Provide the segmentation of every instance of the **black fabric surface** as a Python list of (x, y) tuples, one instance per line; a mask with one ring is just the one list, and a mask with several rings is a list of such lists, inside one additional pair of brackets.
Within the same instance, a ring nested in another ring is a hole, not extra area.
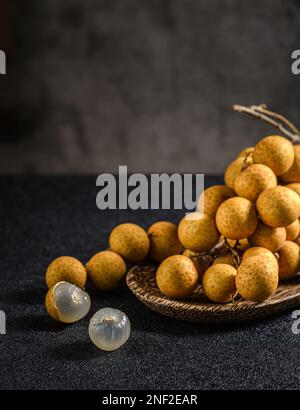
[[(75, 324), (67, 326), (54, 322), (47, 314), (44, 307), (45, 286), (44, 273), (49, 262), (59, 255), (72, 255), (85, 262), (91, 255), (107, 246), (107, 238), (110, 231), (117, 223), (128, 221), (137, 222), (146, 228), (157, 219), (178, 221), (183, 213), (172, 211), (98, 211), (95, 202), (97, 190), (94, 177), (0, 177), (1, 195), (0, 235), (1, 243), (0, 307), (7, 314), (7, 335), (0, 335), (0, 389), (187, 389), (298, 388), (300, 384), (300, 335), (294, 335), (291, 330), (292, 322), (291, 312), (257, 322), (240, 325), (204, 325), (178, 321), (161, 316), (144, 307), (124, 285), (113, 293), (96, 293), (88, 286), (92, 301), (92, 310), (85, 319)], [(111, 353), (100, 352), (89, 340), (87, 329), (90, 317), (100, 308), (107, 306), (119, 308), (129, 316), (132, 326), (132, 333), (128, 342), (120, 349)], [(205, 178), (209, 185), (216, 182), (215, 178)]]

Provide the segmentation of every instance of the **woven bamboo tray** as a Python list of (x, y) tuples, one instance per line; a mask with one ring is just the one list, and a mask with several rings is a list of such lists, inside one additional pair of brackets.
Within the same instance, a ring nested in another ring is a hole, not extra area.
[(169, 299), (160, 292), (156, 284), (155, 275), (156, 267), (152, 265), (136, 266), (129, 271), (126, 278), (127, 284), (130, 289), (141, 302), (149, 308), (163, 315), (182, 320), (204, 323), (233, 323), (242, 322), (259, 319), (300, 306), (300, 276), (291, 281), (280, 284), (275, 294), (266, 301), (261, 303), (254, 303), (239, 299), (232, 303), (224, 304), (217, 304), (210, 302), (199, 287), (189, 299), (178, 301)]

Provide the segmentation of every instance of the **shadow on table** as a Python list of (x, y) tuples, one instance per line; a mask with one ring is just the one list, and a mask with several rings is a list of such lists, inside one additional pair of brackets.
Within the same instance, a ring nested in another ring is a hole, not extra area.
[(139, 309), (131, 310), (129, 313), (133, 328), (138, 330), (177, 336), (183, 335), (196, 336), (200, 333), (215, 334), (235, 332), (242, 330), (251, 330), (272, 326), (273, 323), (287, 314), (287, 312), (262, 319), (254, 321), (230, 324), (206, 324), (177, 320), (159, 314), (150, 310), (142, 305)]
[(51, 317), (46, 314), (36, 314), (32, 316), (24, 315), (18, 316), (10, 319), (10, 325), (17, 330), (22, 331), (29, 331), (27, 332), (36, 331), (41, 332), (45, 331), (50, 332), (59, 332), (63, 331), (66, 327), (66, 325), (62, 323), (54, 321)]

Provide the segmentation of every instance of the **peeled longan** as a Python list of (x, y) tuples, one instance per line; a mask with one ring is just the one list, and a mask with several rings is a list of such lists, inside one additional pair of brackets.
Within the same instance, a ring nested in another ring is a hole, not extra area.
[(62, 256), (53, 260), (49, 265), (46, 272), (46, 283), (49, 288), (60, 282), (68, 282), (73, 284), (81, 288), (84, 288), (87, 278), (87, 273), (85, 268), (83, 264), (77, 259), (73, 257), (67, 256)]
[(279, 266), (279, 277), (281, 280), (285, 280), (295, 277), (299, 269), (299, 265), (300, 261), (299, 256), (299, 246), (295, 242), (287, 241), (285, 243), (278, 252), (279, 256), (278, 262)]
[(262, 302), (272, 295), (276, 291), (278, 284), (278, 265), (276, 266), (271, 259), (267, 258), (264, 256), (253, 256), (242, 261), (242, 262), (237, 271), (236, 282), (237, 291), (244, 299), (255, 302)]
[(234, 189), (234, 183), (237, 176), (242, 170), (246, 168), (247, 165), (245, 163), (244, 157), (240, 157), (231, 162), (228, 166), (225, 171), (224, 178), (225, 183), (229, 188)]
[(199, 211), (203, 211), (207, 215), (215, 217), (218, 208), (224, 201), (232, 197), (236, 196), (234, 190), (225, 185), (216, 185), (208, 188), (203, 191), (199, 197), (198, 206)]
[(282, 175), (281, 176), (282, 181), (287, 182), (296, 182), (294, 183), (300, 182), (300, 147), (299, 145), (295, 145), (293, 146), (294, 150), (294, 160), (291, 166), (288, 170), (287, 172)]
[(244, 158), (249, 155), (253, 153), (254, 149), (254, 147), (247, 147), (241, 151), (238, 155), (237, 158), (242, 158), (240, 157)]
[(280, 176), (287, 172), (292, 165), (294, 160), (294, 149), (292, 144), (287, 139), (277, 135), (272, 135), (266, 137), (261, 140), (256, 144), (252, 155), (253, 163), (263, 164), (267, 166), (272, 169), (276, 176)]
[(251, 201), (251, 202), (255, 202), (261, 192), (262, 192), (266, 189), (274, 187), (277, 185), (277, 179), (274, 173), (270, 168), (265, 165), (261, 164), (253, 164), (248, 167), (244, 170), (239, 173), (235, 179), (234, 188), (238, 196), (245, 198)]
[(257, 218), (254, 205), (247, 199), (238, 197), (234, 197), (229, 199), (222, 203), (217, 212), (216, 217), (216, 222), (217, 228), (222, 235), (226, 238), (233, 239), (242, 239), (247, 238), (252, 235), (256, 228), (257, 224)]
[(232, 266), (224, 263), (219, 263), (221, 264), (216, 264), (207, 269), (203, 277), (202, 283), (203, 289), (208, 298), (213, 301), (217, 303), (227, 303), (233, 300), (237, 292), (235, 284), (236, 273), (236, 269)]
[(183, 247), (179, 240), (177, 232), (177, 226), (173, 223), (165, 221), (161, 221), (153, 224), (148, 230), (148, 235), (150, 239), (150, 248), (149, 255), (155, 262), (160, 262), (170, 256), (181, 253)]
[(291, 183), (287, 185), (286, 186), (291, 189), (299, 195), (300, 195), (300, 183)]
[(299, 236), (300, 230), (300, 226), (299, 219), (296, 219), (296, 220), (285, 228), (286, 232), (286, 239), (291, 241), (295, 240)]
[(192, 261), (188, 257), (181, 255), (173, 255), (163, 261), (158, 268), (156, 275), (156, 279), (157, 285), (161, 292), (170, 298), (181, 299), (191, 296), (198, 284), (198, 276), (197, 271)]
[(249, 248), (246, 252), (245, 251), (242, 258), (242, 262), (251, 257), (260, 256), (270, 260), (270, 262), (274, 263), (275, 266), (278, 271), (278, 262), (276, 256), (269, 250), (263, 247), (251, 247), (253, 248)]
[(89, 278), (91, 282), (96, 289), (105, 291), (113, 289), (117, 287), (121, 280), (124, 276), (126, 272), (126, 265), (122, 257), (116, 253), (110, 250), (106, 250), (97, 253), (90, 259), (86, 266)]
[(286, 239), (286, 229), (282, 227), (277, 228), (273, 228), (268, 226), (261, 222), (259, 222), (255, 231), (248, 239), (251, 246), (256, 247), (262, 247), (268, 249), (272, 252), (276, 252), (284, 243)]
[(193, 251), (207, 251), (214, 247), (218, 241), (220, 236), (219, 232), (217, 230), (215, 222), (213, 217), (203, 214), (199, 212), (195, 212), (187, 215), (180, 222), (178, 229), (178, 236), (180, 241), (184, 247)]
[(122, 256), (127, 260), (131, 262), (135, 262), (142, 261), (147, 256), (150, 246), (150, 242), (147, 234), (144, 229), (137, 225), (132, 223), (124, 223), (115, 227), (112, 231), (109, 237), (109, 245), (111, 250), (117, 253)]
[(201, 255), (197, 252), (189, 250), (190, 249), (185, 249), (182, 255), (187, 257), (191, 259), (197, 271), (198, 275), (199, 281), (201, 281), (206, 270), (211, 264), (211, 259), (210, 257)]
[(296, 220), (300, 214), (300, 199), (299, 195), (289, 188), (282, 186), (276, 186), (278, 187), (271, 188), (264, 191), (258, 197), (256, 205), (261, 220), (267, 225), (271, 227), (286, 227)]

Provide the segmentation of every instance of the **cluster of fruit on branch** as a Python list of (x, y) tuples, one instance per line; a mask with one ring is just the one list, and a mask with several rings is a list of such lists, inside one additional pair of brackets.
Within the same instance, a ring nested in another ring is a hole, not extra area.
[(109, 248), (94, 255), (85, 266), (75, 258), (64, 256), (56, 259), (49, 266), (46, 273), (46, 281), (49, 288), (46, 300), (47, 311), (56, 319), (61, 320), (54, 299), (54, 289), (58, 282), (65, 281), (84, 289), (88, 277), (95, 289), (106, 291), (116, 288), (126, 273), (126, 262), (139, 263), (150, 258), (157, 264), (156, 279), (157, 285), (161, 292), (170, 298), (179, 299), (187, 298), (200, 289), (199, 284), (208, 298), (215, 303), (226, 303), (234, 301), (237, 295), (249, 301), (261, 302), (267, 299), (276, 291), (279, 282), (294, 278), (298, 273), (300, 261), (300, 226), (299, 222), (300, 210), (300, 146), (295, 144), (300, 140), (300, 133), (297, 128), (282, 116), (268, 110), (265, 105), (248, 107), (234, 106), (237, 111), (244, 112), (268, 122), (280, 130), (288, 138), (278, 135), (266, 136), (253, 147), (245, 148), (227, 167), (224, 177), (225, 184), (212, 186), (203, 191), (198, 201), (198, 211), (183, 217), (178, 226), (173, 223), (164, 221), (156, 222), (146, 231), (141, 227), (132, 223), (120, 224), (113, 229), (109, 237)]

